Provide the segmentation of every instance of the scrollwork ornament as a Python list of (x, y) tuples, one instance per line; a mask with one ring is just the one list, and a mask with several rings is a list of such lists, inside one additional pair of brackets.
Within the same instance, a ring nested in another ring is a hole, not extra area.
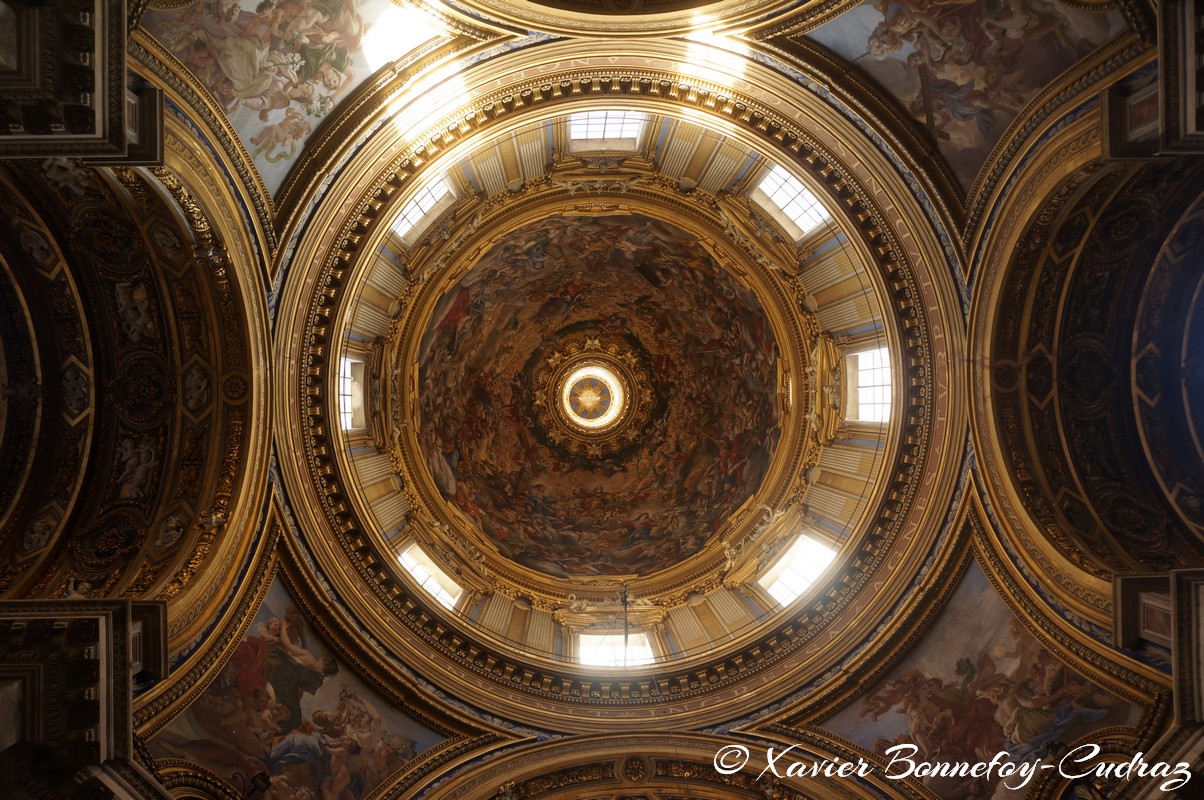
[(638, 783), (643, 781), (649, 776), (649, 768), (647, 763), (643, 758), (635, 757), (631, 757), (624, 762), (623, 769), (623, 776), (626, 781), (633, 783)]
[(206, 214), (190, 192), (172, 171), (164, 167), (157, 167), (152, 169), (152, 173), (168, 191), (184, 214), (198, 240), (207, 244), (213, 243), (214, 237), (212, 227)]

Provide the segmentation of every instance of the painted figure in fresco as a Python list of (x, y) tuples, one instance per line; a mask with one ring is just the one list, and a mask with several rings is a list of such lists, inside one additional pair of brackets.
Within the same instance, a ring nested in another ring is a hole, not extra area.
[(349, 789), (361, 793), (366, 781), (379, 780), (387, 766), (389, 747), (384, 738), (380, 713), (374, 706), (352, 691), (344, 690), (340, 694), (339, 705), (332, 711), (319, 710), (313, 713), (313, 722), (321, 727), (321, 734), (325, 741), (326, 752), (330, 755), (330, 775), (323, 783), (323, 797), (339, 798)]
[(265, 772), (270, 775), (270, 787), (263, 796), (271, 800), (358, 800), (370, 794), (376, 786), (418, 753), (415, 740), (387, 727), (381, 711), (364, 693), (341, 677), (334, 659), (309, 646), (299, 610), (290, 605), (282, 616), (262, 611), (218, 678), (152, 745), (159, 753), (198, 760), (229, 779)]
[(286, 108), (284, 120), (263, 128), (259, 134), (251, 138), (250, 143), (256, 146), (251, 156), (258, 156), (262, 154), (267, 161), (274, 162), (290, 158), (294, 155), (297, 145), (310, 131), (309, 123), (294, 108)]
[[(929, 760), (984, 762), (1003, 750), (1014, 760), (1040, 757), (1048, 743), (1068, 736), (1104, 719), (1120, 703), (1115, 697), (1069, 671), (1013, 618), (1007, 625), (1012, 645), (995, 645), (995, 653), (1011, 668), (1000, 670), (994, 657), (982, 650), (974, 663), (967, 658), (958, 661), (956, 671), (961, 681), (951, 683), (914, 668), (883, 684), (865, 698), (858, 715), (876, 720), (893, 710), (906, 716), (907, 731), (891, 739), (880, 736), (874, 747), (879, 753), (898, 743), (912, 743), (921, 749), (917, 757)], [(978, 787), (989, 796), (992, 786)]]
[(277, 701), (287, 709), (288, 714), (283, 727), (291, 727), (302, 723), (300, 703), (303, 694), (312, 694), (317, 691), (328, 677), (338, 673), (338, 664), (329, 656), (318, 657), (300, 645), (300, 630), (294, 627), (294, 635), (280, 635), (278, 640), (269, 645), (264, 655), (268, 683), (272, 686)]
[(245, 108), (255, 112), (264, 126), (248, 139), (254, 148), (252, 155), (272, 163), (294, 157), (298, 143), (313, 129), (309, 120), (324, 117), (354, 78), (354, 60), (366, 28), (355, 0), (262, 0), (253, 12), (230, 0), (200, 0), (159, 27), (157, 34), (230, 112)]

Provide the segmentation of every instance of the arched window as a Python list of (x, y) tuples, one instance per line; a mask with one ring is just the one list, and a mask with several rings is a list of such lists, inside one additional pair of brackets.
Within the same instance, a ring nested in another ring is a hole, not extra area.
[(780, 166), (775, 164), (750, 197), (774, 217), (798, 241), (830, 219), (830, 215), (819, 199), (796, 178)]
[(613, 151), (634, 153), (638, 150), (639, 141), (647, 121), (647, 115), (641, 112), (612, 110), (598, 110), (571, 114), (569, 120), (570, 152)]
[(417, 543), (411, 543), (399, 556), (400, 563), (417, 583), (443, 605), (448, 608), (454, 608), (464, 589), (442, 570)]
[(891, 369), (889, 351), (885, 346), (846, 353), (846, 381), (847, 393), (846, 418), (851, 421), (884, 423), (889, 420), (891, 404)]
[(412, 243), (438, 215), (455, 201), (455, 196), (445, 175), (423, 186), (403, 208), (394, 225), (394, 231), (407, 245)]
[(340, 423), (343, 430), (358, 431), (367, 429), (367, 420), (365, 404), (366, 363), (360, 358), (345, 356), (340, 361), (340, 368), (338, 390)]
[(646, 633), (638, 631), (630, 631), (627, 636), (626, 650), (624, 647), (624, 634), (620, 632), (599, 634), (595, 633), (580, 633), (577, 639), (577, 658), (580, 663), (595, 666), (635, 666), (651, 664), (654, 660), (654, 653)]
[(807, 535), (800, 535), (778, 560), (757, 582), (779, 603), (784, 606), (789, 605), (793, 601), (814, 582), (835, 557), (836, 551), (829, 546)]

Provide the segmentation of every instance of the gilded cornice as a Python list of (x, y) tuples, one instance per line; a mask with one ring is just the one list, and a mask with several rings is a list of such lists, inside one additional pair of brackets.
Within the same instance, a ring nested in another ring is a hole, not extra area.
[[(1057, 593), (1066, 607), (1097, 625), (1110, 625), (1111, 584), (1098, 572), (1099, 568), (1067, 540), (1061, 540), (1057, 530), (1041, 530), (1025, 509), (1025, 505), (1013, 486), (1013, 465), (1003, 456), (995, 419), (989, 400), (990, 379), (974, 387), (975, 441), (981, 455), (979, 468), (983, 471), (988, 505), (996, 510), (1004, 535), (1000, 546), (1012, 548), (1032, 581)], [(986, 353), (976, 356), (989, 377), (998, 369), (1007, 369), (1008, 364), (999, 364)]]
[(1098, 113), (1093, 110), (1089, 113), (1078, 115), (1049, 132), (1039, 148), (1035, 142), (1012, 167), (1006, 180), (996, 185), (988, 212), (974, 230), (967, 232), (972, 236), (967, 244), (971, 257), (968, 267), (975, 297), (980, 297), (997, 277), (996, 272), (1001, 262), (1011, 255), (1015, 242), (1011, 241), (1029, 221), (1035, 206), (1053, 192), (1060, 183), (1081, 168), (1103, 156), (1102, 124)]
[[(677, 66), (688, 58), (688, 42), (650, 40), (634, 46), (614, 41), (589, 43), (549, 42), (498, 59), (480, 57), (449, 72), (450, 63), (437, 68), (458, 90), (453, 97), (439, 96), (433, 91), (423, 95), (420, 114), (413, 97), (407, 107), (401, 94), (395, 103), (378, 102), (374, 107), (388, 110), (391, 120), (375, 119), (361, 129), (375, 132), (368, 141), (343, 146), (356, 151), (356, 161), (366, 168), (349, 175), (347, 157), (323, 156), (325, 173), (308, 201), (290, 197), (291, 215), (282, 233), (285, 261), (294, 261), (297, 241), (322, 197), (331, 192), (365, 196), (366, 187), (378, 182), (400, 162), (403, 175), (432, 159), (443, 160), (459, 150), (485, 126), (498, 133), (560, 102), (594, 100), (604, 106), (608, 96), (625, 98), (625, 103), (650, 107), (666, 100), (685, 109), (693, 107), (712, 118), (740, 118), (732, 133), (739, 136), (746, 125), (764, 130), (765, 111), (745, 104), (736, 109), (715, 103), (735, 91), (750, 99), (756, 98), (802, 122), (805, 109), (807, 131), (847, 163), (876, 160), (875, 151), (887, 152), (893, 137), (874, 117), (838, 119), (853, 113), (849, 107), (833, 99), (828, 88), (811, 88), (800, 94), (794, 66), (765, 66), (753, 59), (743, 61), (747, 77), (735, 77), (731, 87), (692, 75), (683, 78)], [(931, 216), (930, 225), (936, 226), (948, 259), (963, 263), (957, 235), (947, 232), (961, 229), (947, 223), (959, 206), (917, 182), (916, 164), (898, 161), (905, 147), (889, 149), (892, 166), (873, 175), (864, 171), (859, 178), (874, 186), (885, 172), (893, 173), (887, 184), (910, 183), (901, 191), (914, 193)], [(466, 96), (482, 100), (470, 114), (460, 106)], [(599, 77), (583, 87), (574, 77), (591, 71)], [(405, 116), (405, 130), (398, 130), (391, 117)], [(782, 142), (781, 130), (768, 130), (772, 141)], [(417, 164), (407, 164), (411, 155), (419, 159)], [(404, 78), (418, 86), (419, 77)]]
[(937, 618), (960, 583), (969, 562), (967, 555), (971, 545), (975, 522), (971, 502), (972, 488), (967, 486), (960, 499), (950, 537), (932, 555), (932, 560), (926, 565), (927, 573), (915, 582), (910, 593), (903, 598), (892, 616), (890, 626), (873, 631), (859, 646), (858, 654), (842, 663), (839, 672), (824, 688), (754, 722), (738, 725), (737, 731), (767, 733), (816, 729), (823, 721), (851, 703), (884, 678), (897, 663), (916, 646)]
[[(213, 177), (238, 193), (238, 202), (230, 208), (246, 205), (253, 217), (240, 224), (240, 228), (248, 228), (256, 249), (263, 247), (263, 261), (269, 261), (277, 246), (277, 238), (273, 220), (275, 209), (272, 198), (237, 133), (229, 121), (223, 108), (212, 96), (176, 58), (144, 29), (138, 29), (130, 36), (129, 55), (145, 72), (146, 79), (165, 92), (165, 99), (190, 126), (190, 132), (183, 136), (199, 151), (206, 151), (205, 160), (216, 160), (222, 167)], [(177, 115), (165, 114), (165, 125)]]
[(399, 667), (396, 655), (389, 652), (345, 616), (346, 610), (330, 602), (330, 597), (287, 536), (281, 538), (281, 576), (290, 593), (298, 602), (306, 620), (325, 640), (337, 654), (340, 662), (350, 664), (385, 698), (421, 723), (448, 738), (408, 764), (385, 791), (391, 795), (400, 795), (414, 788), (418, 783), (462, 762), (476, 759), (501, 746), (513, 744), (521, 738), (515, 732), (480, 715), (473, 717), (431, 692), (430, 687), (420, 684), (412, 673)]
[[(1023, 569), (1045, 553), (1066, 577), (1049, 580), (1037, 574), (1035, 586), (1068, 584), (1068, 593), (1092, 592), (1091, 574), (1102, 583), (1118, 572), (1178, 569), (1192, 565), (1197, 541), (1190, 528), (1180, 527), (1154, 476), (1149, 473), (1148, 451), (1134, 423), (1135, 403), (1158, 394), (1132, 354), (1141, 352), (1146, 340), (1134, 332), (1142, 299), (1160, 250), (1177, 248), (1168, 242), (1183, 209), (1195, 200), (1191, 164), (1170, 162), (1135, 165), (1087, 165), (1066, 180), (1044, 201), (1005, 268), (1005, 277), (994, 291), (1006, 299), (981, 310), (995, 316), (989, 326), (990, 399), (976, 398), (984, 415), (983, 433), (994, 436), (1006, 471), (989, 475), (1001, 514), (1018, 516), (1017, 533), (1001, 540), (1017, 542), (1028, 551), (1015, 559)], [(1103, 382), (1048, 382), (1048, 374), (1083, 375), (1088, 356), (1103, 364)], [(1161, 335), (1180, 342), (1182, 333), (1164, 328), (1175, 316), (1161, 306)], [(1105, 614), (1112, 610), (1110, 594), (1097, 590), (1098, 606)], [(1111, 633), (1107, 615), (1094, 635), (1109, 642)], [(1109, 276), (1110, 289), (1092, 295), (1102, 276)]]
[[(541, 70), (532, 83), (511, 83), (456, 113), (456, 127), (432, 130), (402, 152), (375, 185), (364, 187), (339, 223), (311, 226), (318, 235), (300, 242), (295, 256), (322, 264), (309, 282), (292, 282), (292, 293), (308, 293), (285, 304), (299, 311), (281, 341), (295, 343), (286, 360), (307, 365), (305, 377), (293, 370), (280, 397), (296, 397), (299, 405), (281, 411), (304, 424), (285, 449), (305, 456), (305, 477), (295, 491), (311, 499), (322, 516), (301, 520), (307, 542), (326, 569), (371, 591), (347, 588), (345, 600), (406, 644), (398, 647), (422, 653), (447, 688), (466, 695), (484, 693), (518, 719), (534, 716), (566, 728), (622, 725), (649, 713), (698, 720), (724, 714), (717, 697), (736, 698), (747, 679), (778, 692), (815, 674), (801, 663), (831, 658), (842, 647), (819, 638), (822, 632), (840, 629), (843, 642), (860, 638), (877, 613), (866, 611), (899, 590), (908, 565), (925, 552), (954, 481), (956, 459), (945, 443), (964, 428), (964, 411), (948, 390), (959, 368), (948, 359), (960, 316), (937, 243), (891, 170), (875, 170), (848, 147), (821, 132), (830, 122), (800, 128), (789, 105), (785, 116), (754, 99), (646, 68), (630, 71), (608, 65), (557, 72)], [(875, 264), (889, 305), (889, 337), (898, 336), (907, 379), (901, 390), (901, 413), (891, 429), (890, 439), (905, 443), (891, 472), (890, 496), (880, 502), (858, 548), (831, 592), (766, 628), (758, 641), (686, 673), (660, 667), (626, 681), (585, 677), (580, 668), (521, 658), (487, 644), (475, 630), (449, 618), (399, 576), (360, 524), (335, 458), (324, 365), (331, 354), (333, 327), (356, 266), (383, 234), (378, 220), (389, 219), (421, 168), (434, 168), (478, 130), (509, 130), (525, 121), (561, 112), (572, 102), (613, 103), (618, 96), (626, 103), (692, 118), (712, 119), (721, 129), (792, 160), (842, 211), (853, 245)], [(881, 569), (893, 547), (906, 555), (887, 573)], [(607, 720), (585, 715), (589, 708), (607, 709)], [(912, 505), (919, 492), (931, 499)], [(920, 475), (933, 475), (920, 489)]]
[(769, 24), (754, 26), (747, 35), (760, 41), (767, 41), (780, 37), (793, 37), (800, 36), (838, 17), (845, 12), (860, 4), (864, 0), (820, 0), (803, 5), (801, 9), (782, 18), (773, 20)]
[(964, 192), (930, 139), (921, 132), (912, 117), (904, 112), (893, 99), (882, 96), (882, 88), (805, 38), (806, 33), (835, 18), (858, 3), (840, 2), (809, 6), (795, 18), (784, 20), (754, 33), (760, 46), (818, 77), (847, 104), (880, 124), (881, 134), (897, 154), (906, 159), (919, 176), (923, 174), (944, 219), (953, 221), (949, 229), (960, 231), (967, 249), (1008, 168), (1029, 140), (1054, 124), (1051, 118), (1060, 109), (1077, 101), (1092, 101), (1090, 91), (1102, 83), (1117, 79), (1131, 61), (1149, 53), (1153, 27), (1148, 8), (1138, 0), (1088, 2), (1072, 4), (1093, 12), (1119, 6), (1134, 33), (1122, 35), (1070, 69), (1032, 98), (990, 153), (969, 191)]
[(633, 3), (573, 2), (569, 0), (458, 0), (454, 3), (441, 4), (424, 0), (424, 7), (435, 10), (449, 5), (468, 19), (487, 22), (498, 29), (518, 32), (535, 30), (561, 36), (640, 39), (677, 36), (716, 29), (731, 30), (761, 24), (806, 4), (805, 0), (639, 0)]
[[(649, 730), (634, 734), (600, 736), (576, 736), (504, 751), (486, 761), (472, 764), (441, 777), (422, 792), (423, 800), (482, 800), (507, 797), (501, 793), (508, 787), (512, 797), (544, 797), (566, 800), (580, 796), (603, 799), (640, 797), (709, 800), (774, 797), (780, 800), (801, 800), (808, 797), (837, 798), (841, 800), (867, 800), (880, 797), (887, 783), (871, 775), (864, 784), (858, 780), (830, 780), (802, 777), (775, 779), (771, 773), (762, 777), (751, 767), (726, 776), (715, 769), (715, 753), (738, 742), (753, 749), (766, 745), (762, 739), (673, 731)], [(814, 754), (823, 759), (826, 753), (803, 745), (796, 751), (801, 761)]]
[(995, 545), (981, 500), (976, 495), (973, 521), (975, 540), (974, 553), (993, 587), (1032, 636), (1061, 660), (1114, 694), (1145, 709), (1145, 714), (1133, 735), (1142, 747), (1149, 747), (1169, 721), (1170, 703), (1169, 676), (1150, 667), (1122, 656), (1116, 649), (1089, 636), (1062, 618), (1053, 607), (1020, 579), (1014, 565)]
[(411, 0), (413, 4), (439, 20), (450, 32), (483, 41), (496, 38), (499, 33), (522, 35), (529, 32), (529, 27), (524, 25), (512, 26), (481, 12), (444, 0)]
[[(1141, 41), (1152, 47), (1157, 45), (1157, 2), (1153, 0), (1119, 0), (1118, 4), (1130, 28), (1140, 37)], [(1068, 4), (1075, 6), (1085, 2), (1088, 6), (1095, 4), (1089, 0), (1076, 0)]]

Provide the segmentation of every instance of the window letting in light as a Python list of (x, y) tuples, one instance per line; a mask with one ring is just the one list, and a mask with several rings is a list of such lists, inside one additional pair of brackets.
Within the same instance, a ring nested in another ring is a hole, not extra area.
[(442, 31), (433, 24), (429, 15), (418, 10), (391, 4), (377, 11), (371, 25), (367, 25), (361, 40), (363, 56), (368, 65), (368, 72), (374, 72), (386, 64), (400, 59), (429, 40), (441, 36)]
[(405, 241), (410, 241), (423, 229), (429, 218), (433, 218), (433, 212), (441, 211), (454, 201), (454, 196), (446, 177), (441, 177), (422, 188), (403, 208), (394, 225), (394, 232)]
[(577, 645), (578, 661), (583, 664), (595, 666), (639, 666), (653, 663), (654, 655), (647, 634), (642, 632), (632, 632), (628, 634), (626, 649), (624, 649), (624, 634), (620, 633), (594, 634), (584, 633), (578, 634)]
[(795, 240), (800, 239), (830, 219), (830, 215), (819, 199), (797, 179), (781, 167), (775, 165), (753, 194), (753, 198), (770, 211), (782, 223), (782, 216), (791, 223), (784, 227), (796, 229)]
[(462, 588), (440, 568), (433, 561), (417, 543), (413, 543), (400, 553), (399, 560), (402, 566), (421, 587), (447, 608), (453, 608), (463, 592)]
[(703, 24), (699, 30), (686, 35), (687, 49), (686, 57), (678, 66), (679, 73), (687, 77), (697, 78), (721, 85), (729, 85), (732, 80), (743, 76), (750, 48), (740, 40), (733, 37), (718, 35)]
[(340, 423), (343, 430), (363, 430), (367, 427), (365, 407), (365, 393), (364, 389), (366, 368), (362, 360), (345, 357), (340, 360), (340, 366), (338, 390)]
[(610, 151), (635, 152), (648, 116), (641, 112), (609, 110), (571, 113), (569, 120), (570, 150), (574, 152), (597, 151)]
[(758, 582), (778, 603), (785, 606), (792, 602), (814, 582), (835, 557), (836, 553), (832, 548), (806, 535), (802, 535), (787, 550), (774, 566)]
[(889, 420), (891, 401), (891, 381), (889, 351), (884, 347), (850, 354), (846, 356), (847, 367), (848, 403), (846, 414), (850, 420), (869, 422), (885, 422)]

